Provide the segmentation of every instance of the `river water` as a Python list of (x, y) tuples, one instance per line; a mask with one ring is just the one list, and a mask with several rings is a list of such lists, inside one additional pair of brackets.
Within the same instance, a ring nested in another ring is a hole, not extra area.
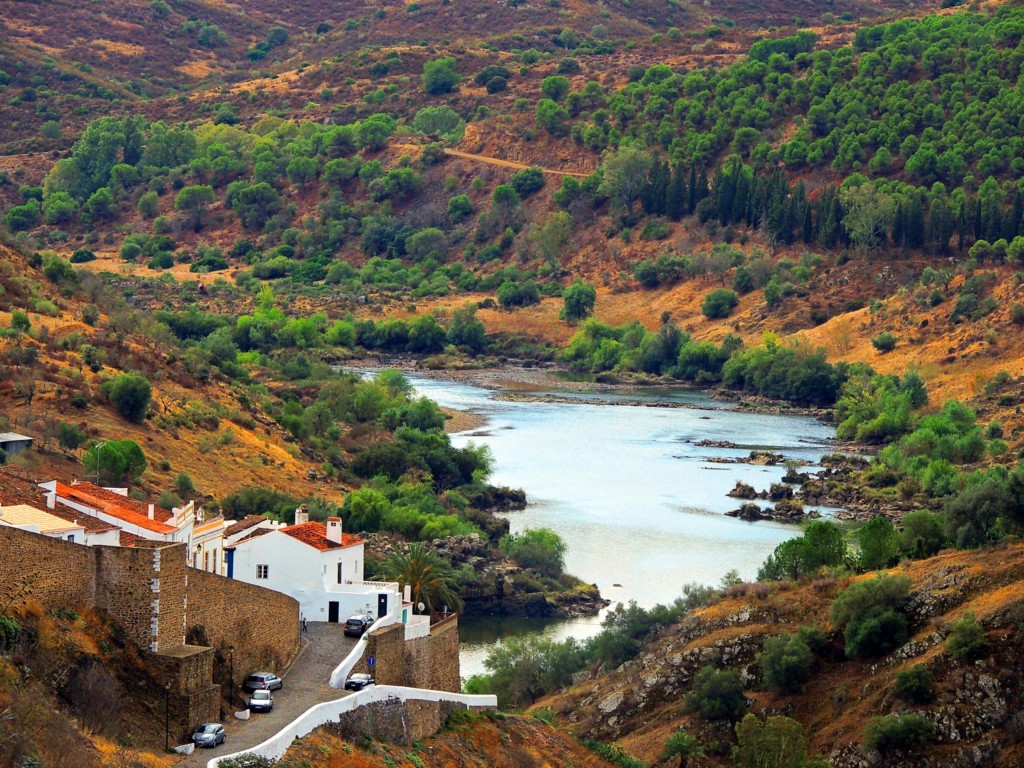
[[(833, 429), (810, 418), (742, 412), (690, 390), (644, 389), (586, 393), (587, 400), (601, 399), (606, 405), (583, 402), (521, 402), (496, 400), (494, 392), (477, 386), (412, 376), (417, 391), (441, 405), (479, 414), (488, 420), (483, 428), (451, 435), (457, 447), (470, 441), (490, 446), (496, 461), (491, 483), (525, 489), (529, 503), (526, 510), (508, 513), (512, 532), (547, 526), (567, 543), (566, 571), (599, 586), (602, 595), (615, 603), (633, 600), (645, 607), (673, 601), (686, 583), (716, 584), (733, 568), (745, 579), (752, 579), (766, 556), (780, 543), (800, 532), (796, 527), (763, 521), (752, 524), (723, 515), (740, 503), (726, 495), (739, 479), (760, 490), (781, 479), (785, 467), (714, 463), (709, 458), (745, 458), (751, 450), (765, 449), (814, 464), (828, 451)], [(500, 617), (462, 617), (460, 623), (462, 676), (481, 672), (488, 649), (502, 636), (539, 631), (553, 638), (586, 638), (599, 630), (600, 617), (558, 621)], [(688, 407), (649, 407), (635, 403), (656, 398)], [(739, 447), (721, 448), (696, 446), (702, 440), (728, 441)]]

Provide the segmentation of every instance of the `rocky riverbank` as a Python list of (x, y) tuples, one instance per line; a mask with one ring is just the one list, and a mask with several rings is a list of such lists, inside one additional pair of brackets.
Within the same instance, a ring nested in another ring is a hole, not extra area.
[[(601, 596), (597, 586), (584, 583), (572, 576), (562, 575), (556, 579), (548, 577), (534, 569), (524, 567), (505, 557), (483, 537), (474, 534), (433, 540), (427, 544), (431, 549), (451, 564), (459, 581), (458, 592), (464, 603), (463, 613), (467, 615), (503, 615), (537, 618), (557, 617), (566, 618), (594, 615), (611, 603)], [(407, 549), (408, 545), (385, 533), (360, 534), (366, 543), (366, 557), (372, 561), (382, 562), (395, 553)]]

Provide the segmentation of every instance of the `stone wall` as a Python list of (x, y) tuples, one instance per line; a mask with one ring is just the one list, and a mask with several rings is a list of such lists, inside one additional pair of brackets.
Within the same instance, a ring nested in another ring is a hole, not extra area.
[(0, 593), (7, 597), (15, 597), (10, 592), (24, 583), (27, 590), (24, 596), (38, 601), (45, 607), (54, 609), (65, 608), (78, 611), (92, 605), (96, 587), (92, 553), (88, 548), (67, 543), (48, 537), (0, 525)]
[[(461, 688), (458, 648), (458, 629), (457, 616), (453, 615), (449, 618), (432, 626), (430, 635), (405, 641), (403, 624), (396, 624), (372, 631), (367, 636), (367, 649), (354, 671), (372, 673), (377, 684), (404, 686), (458, 692)], [(374, 658), (374, 668), (370, 668), (367, 661)]]
[(150, 662), (156, 682), (166, 690), (156, 692), (166, 696), (166, 716), (169, 721), (169, 731), (172, 744), (186, 743), (195, 726), (204, 722), (215, 721), (221, 716), (220, 697), (220, 686), (211, 683), (214, 653), (211, 648), (183, 644), (172, 652), (151, 657)]
[(445, 723), (449, 714), (456, 709), (467, 710), (468, 706), (456, 702), (444, 701), (401, 700), (394, 698), (385, 701), (369, 703), (342, 714), (338, 721), (327, 725), (326, 729), (349, 741), (357, 741), (363, 738), (368, 738), (401, 745), (409, 745), (437, 733)]
[(456, 692), (461, 691), (461, 673), (459, 655), (458, 616), (453, 616), (431, 626), (429, 641), (429, 680), (426, 687), (437, 690)]
[[(255, 671), (282, 672), (293, 659), (299, 648), (300, 638), (299, 603), (288, 595), (196, 569), (188, 569), (189, 597), (186, 631), (190, 640), (200, 637), (217, 652), (216, 679), (228, 682), (230, 666), (234, 667), (236, 696), (244, 676)], [(235, 650), (230, 655), (227, 648), (233, 645)]]

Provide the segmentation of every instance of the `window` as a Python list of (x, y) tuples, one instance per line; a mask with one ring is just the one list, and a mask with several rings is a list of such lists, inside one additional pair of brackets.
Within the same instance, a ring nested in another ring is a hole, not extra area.
[(265, 579), (269, 578), (269, 565), (263, 564), (258, 564), (257, 567), (256, 579)]
[(337, 566), (337, 583), (339, 584), (343, 583), (343, 563), (338, 561)]
[(66, 540), (71, 543), (75, 543), (75, 535), (73, 534), (69, 534)]
[(208, 572), (210, 570), (209, 565), (209, 552), (204, 552), (204, 565), (203, 570)]

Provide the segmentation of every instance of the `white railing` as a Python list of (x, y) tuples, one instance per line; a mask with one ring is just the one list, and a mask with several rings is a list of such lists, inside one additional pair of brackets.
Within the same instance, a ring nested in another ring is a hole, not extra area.
[(439, 702), (443, 701), (463, 704), (469, 707), (497, 707), (496, 697), (491, 695), (470, 695), (431, 690), (392, 686), (372, 686), (352, 695), (313, 706), (272, 737), (253, 747), (233, 754), (211, 759), (207, 764), (207, 768), (217, 768), (222, 761), (244, 755), (258, 755), (274, 760), (281, 758), (295, 739), (304, 737), (320, 726), (339, 720), (342, 715), (364, 705), (395, 699), (405, 702), (411, 700)]
[(357, 580), (345, 580), (344, 584), (354, 586), (363, 586), (371, 590), (385, 590), (392, 591), (396, 593), (400, 593), (400, 587), (398, 582), (367, 581)]
[[(345, 658), (333, 671), (330, 677), (329, 684), (331, 688), (343, 688), (346, 680), (351, 671), (364, 655), (367, 642), (365, 633), (357, 642), (355, 646)], [(371, 631), (400, 622), (397, 606), (392, 606), (392, 610), (387, 614), (377, 619), (372, 626)]]

